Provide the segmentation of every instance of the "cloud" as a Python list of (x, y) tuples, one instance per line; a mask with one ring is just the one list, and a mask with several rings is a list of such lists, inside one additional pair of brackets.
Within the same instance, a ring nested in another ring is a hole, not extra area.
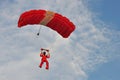
[[(120, 36), (120, 32), (112, 31), (107, 28), (108, 29), (105, 29), (106, 25), (101, 24), (97, 23), (95, 24), (93, 19), (94, 15), (88, 8), (86, 3), (82, 0), (68, 0), (62, 1), (58, 0), (54, 1), (45, 0), (35, 1), (31, 0), (29, 1), (21, 0), (17, 1), (13, 0), (12, 1), (6, 0), (6, 2), (2, 2), (1, 8), (0, 21), (1, 21), (0, 25), (0, 45), (0, 54), (1, 52), (0, 61), (0, 79), (3, 80), (19, 80), (23, 80), (30, 79), (28, 80), (39, 79), (45, 79), (52, 80), (50, 79), (71, 80), (86, 80), (88, 77), (88, 72), (93, 70), (96, 68), (95, 67), (108, 61), (112, 58), (117, 56), (119, 52), (118, 47), (120, 46), (119, 42)], [(41, 33), (39, 37), (36, 36), (36, 33), (40, 27), (36, 25), (33, 27), (34, 26), (29, 26), (22, 28), (21, 29), (17, 28), (17, 21), (19, 17), (20, 14), (25, 11), (31, 9), (46, 9), (61, 13), (63, 15), (67, 16), (70, 20), (74, 22), (76, 26), (76, 30), (73, 33), (68, 39), (64, 39), (55, 32), (43, 26), (42, 25)], [(39, 56), (40, 48), (42, 47), (49, 48), (51, 53), (51, 58), (49, 59), (50, 63), (50, 70), (48, 71), (47, 72), (44, 68), (45, 64), (42, 69), (39, 69), (38, 67), (40, 60)], [(3, 5), (8, 5), (8, 7), (7, 7)], [(116, 55), (113, 54), (115, 53)]]

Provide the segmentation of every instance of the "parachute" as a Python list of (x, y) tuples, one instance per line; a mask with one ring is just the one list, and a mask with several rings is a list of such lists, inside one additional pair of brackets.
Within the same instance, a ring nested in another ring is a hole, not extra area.
[(23, 27), (27, 25), (32, 25), (36, 24), (39, 25), (43, 25), (50, 28), (55, 31), (59, 34), (64, 38), (68, 38), (70, 35), (75, 29), (75, 25), (66, 17), (61, 15), (61, 14), (50, 11), (44, 10), (31, 10), (27, 11), (21, 14), (20, 17), (18, 21), (18, 26), (19, 28)]

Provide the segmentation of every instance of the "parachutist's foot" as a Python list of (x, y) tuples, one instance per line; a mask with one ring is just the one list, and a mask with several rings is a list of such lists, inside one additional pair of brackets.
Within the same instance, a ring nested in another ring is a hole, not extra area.
[(46, 67), (46, 71), (47, 70), (50, 68)]
[(38, 66), (41, 68), (42, 68), (42, 66)]

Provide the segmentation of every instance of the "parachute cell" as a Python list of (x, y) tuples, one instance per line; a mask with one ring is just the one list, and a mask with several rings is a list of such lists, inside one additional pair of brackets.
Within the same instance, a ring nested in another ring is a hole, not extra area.
[(71, 33), (75, 30), (75, 26), (69, 19), (64, 16), (62, 16), (62, 15), (51, 11), (41, 10), (29, 10), (31, 11), (27, 11), (21, 14), (18, 22), (18, 26), (19, 28), (25, 26), (25, 25), (29, 25), (38, 24), (46, 26), (54, 30), (59, 33), (62, 37), (67, 38), (69, 37)]

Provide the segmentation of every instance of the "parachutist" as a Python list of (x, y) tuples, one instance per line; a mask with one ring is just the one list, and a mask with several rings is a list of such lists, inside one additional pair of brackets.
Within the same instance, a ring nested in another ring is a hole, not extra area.
[(50, 58), (50, 55), (49, 50), (41, 48), (40, 58), (41, 56), (42, 58), (39, 66), (41, 69), (44, 62), (46, 63), (46, 68), (48, 71), (49, 67), (49, 63), (47, 59), (48, 58)]

